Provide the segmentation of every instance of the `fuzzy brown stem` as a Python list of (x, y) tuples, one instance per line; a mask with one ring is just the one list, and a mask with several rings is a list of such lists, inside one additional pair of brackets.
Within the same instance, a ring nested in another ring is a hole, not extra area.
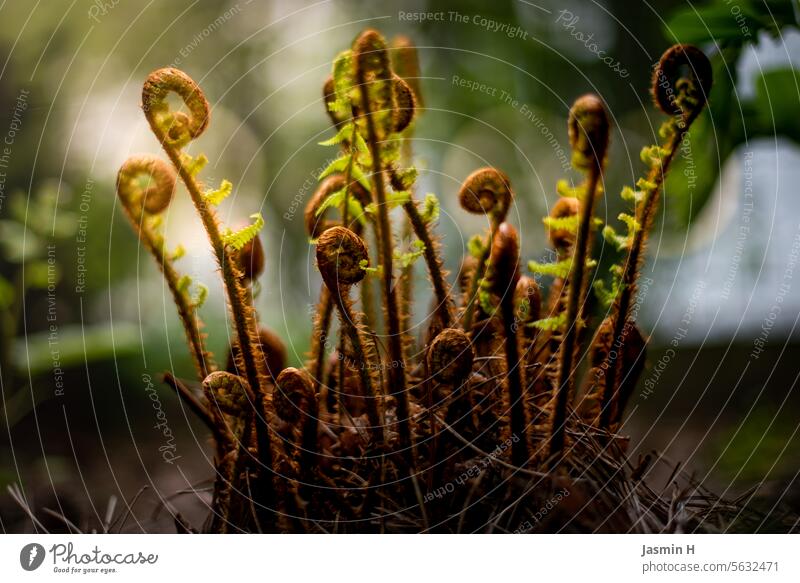
[(373, 118), (369, 93), (369, 85), (361, 80), (360, 87), (361, 98), (365, 113), (369, 147), (372, 159), (373, 169), (372, 179), (377, 208), (378, 245), (381, 259), (383, 294), (388, 341), (389, 355), (391, 360), (388, 376), (390, 394), (395, 397), (397, 405), (399, 444), (402, 449), (410, 448), (411, 440), (408, 399), (406, 388), (405, 365), (399, 319), (399, 311), (396, 291), (393, 285), (393, 235), (389, 221), (380, 148)]
[(142, 227), (125, 204), (122, 204), (127, 216), (145, 247), (155, 259), (169, 288), (187, 339), (192, 357), (199, 380), (201, 381), (211, 372), (216, 371), (217, 367), (210, 352), (206, 348), (200, 328), (199, 319), (185, 294), (178, 288), (179, 276), (171, 261), (157, 244), (149, 230)]
[(558, 464), (563, 453), (567, 407), (572, 393), (573, 375), (573, 361), (583, 297), (584, 286), (585, 266), (590, 246), (591, 226), (597, 189), (602, 171), (602, 161), (596, 160), (590, 168), (573, 258), (568, 295), (566, 330), (561, 349), (559, 371), (557, 379), (555, 404), (553, 412), (549, 452), (552, 464)]
[[(374, 442), (380, 445), (384, 443), (383, 431), (377, 404), (377, 397), (370, 374), (370, 369), (360, 334), (356, 326), (353, 312), (346, 297), (347, 288), (341, 288), (330, 293), (340, 314), (340, 320), (345, 332), (350, 340), (354, 354), (355, 360), (359, 370), (359, 376), (361, 384), (365, 393), (367, 414), (370, 425), (369, 432)], [(344, 390), (344, 385), (340, 383), (339, 390)], [(346, 354), (342, 353), (340, 357), (344, 360)]]
[(416, 236), (424, 245), (424, 256), (437, 300), (437, 309), (442, 328), (448, 328), (452, 326), (453, 318), (451, 310), (451, 301), (449, 287), (443, 275), (442, 261), (438, 254), (426, 223), (422, 218), (414, 201), (409, 201), (403, 205)]
[[(661, 165), (653, 168), (650, 172), (648, 178), (656, 187), (644, 203), (637, 219), (640, 225), (635, 234), (621, 280), (621, 290), (616, 300), (610, 316), (613, 320), (612, 348), (610, 354), (614, 353), (614, 347), (622, 342), (625, 327), (628, 323), (628, 317), (631, 303), (636, 291), (636, 283), (643, 258), (649, 231), (657, 206), (659, 195), (668, 170), (686, 133), (700, 111), (698, 110), (687, 116), (670, 141), (668, 151), (661, 161)], [(609, 356), (609, 365), (606, 370), (605, 381), (602, 394), (599, 427), (608, 428), (612, 412), (610, 404), (616, 388), (618, 367), (621, 359), (617, 358), (612, 361)]]
[[(510, 407), (510, 423), (512, 442), (512, 463), (519, 468), (526, 464), (529, 458), (528, 441), (526, 437), (527, 421), (525, 402), (523, 396), (517, 335), (514, 330), (515, 315), (513, 294), (505, 293), (501, 300), (501, 308), (504, 327), (508, 390)], [(515, 435), (519, 438), (515, 441), (512, 439)]]
[(154, 119), (148, 116), (152, 131), (159, 139), (167, 155), (177, 170), (189, 193), (193, 203), (202, 221), (221, 271), (233, 318), (249, 388), (250, 396), (255, 408), (255, 420), (258, 451), (258, 461), (264, 466), (259, 469), (257, 482), (254, 487), (254, 494), (268, 502), (273, 498), (272, 473), (272, 456), (270, 432), (264, 405), (264, 389), (262, 385), (264, 359), (256, 359), (254, 346), (257, 336), (253, 311), (246, 301), (246, 295), (233, 257), (224, 244), (216, 219), (193, 176), (182, 161), (179, 150), (170, 145), (164, 138)]

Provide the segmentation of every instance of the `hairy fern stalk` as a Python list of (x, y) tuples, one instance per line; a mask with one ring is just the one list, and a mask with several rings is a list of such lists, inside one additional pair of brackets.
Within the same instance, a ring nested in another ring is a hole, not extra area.
[[(205, 156), (190, 157), (183, 148), (209, 127), (210, 111), (201, 89), (182, 71), (164, 68), (149, 75), (143, 91), (143, 110), (170, 163), (152, 156), (133, 157), (119, 172), (118, 194), (141, 242), (155, 256), (173, 295), (202, 386), (165, 374), (165, 380), (206, 424), (214, 437), (216, 471), (209, 519), (195, 529), (213, 532), (446, 532), (609, 531), (664, 532), (699, 529), (725, 521), (734, 505), (706, 497), (691, 504), (691, 482), (665, 497), (645, 485), (653, 459), (628, 460), (628, 439), (619, 433), (626, 404), (643, 364), (646, 340), (637, 327), (631, 305), (664, 178), (680, 144), (705, 105), (712, 83), (708, 59), (695, 47), (680, 45), (668, 49), (654, 73), (653, 98), (668, 118), (659, 132), (663, 142), (641, 152), (647, 175), (621, 194), (632, 210), (619, 216), (624, 233), (593, 216), (603, 190), (611, 123), (602, 100), (594, 94), (578, 97), (568, 115), (573, 167), (584, 177), (581, 183), (558, 182), (559, 201), (544, 222), (557, 259), (552, 263), (521, 262), (518, 231), (507, 219), (515, 196), (509, 177), (499, 168), (479, 168), (465, 179), (457, 197), (465, 212), (486, 215), (490, 229), (471, 238), (455, 287), (448, 280), (435, 230), (440, 207), (435, 194), (418, 194), (409, 137), (422, 111), (417, 54), (405, 36), (388, 44), (378, 31), (369, 29), (336, 57), (322, 93), (334, 129), (322, 146), (336, 146), (341, 154), (319, 175), (320, 185), (305, 210), (305, 223), (323, 281), (306, 368), (285, 368), (285, 347), (275, 333), (260, 325), (250, 297), (266, 255), (257, 235), (265, 220), (254, 214), (250, 225), (236, 231), (221, 223), (214, 209), (233, 191), (230, 181), (208, 189), (201, 180)], [(198, 313), (207, 289), (179, 273), (181, 247), (170, 252), (161, 233), (161, 215), (173, 199), (180, 178), (206, 230), (226, 291), (234, 339), (224, 369), (209, 354)], [(410, 335), (411, 266), (423, 263), (435, 298), (418, 338)], [(593, 248), (601, 236), (620, 253), (608, 279), (594, 273)], [(396, 243), (395, 207), (403, 210), (405, 234), (413, 241), (402, 249)], [(597, 322), (588, 306), (593, 292), (607, 315)], [(545, 519), (532, 524), (529, 518), (555, 499), (559, 501)], [(173, 111), (165, 97), (176, 92), (186, 107)], [(380, 289), (381, 311), (371, 304), (373, 289)], [(538, 277), (553, 278), (546, 298)]]

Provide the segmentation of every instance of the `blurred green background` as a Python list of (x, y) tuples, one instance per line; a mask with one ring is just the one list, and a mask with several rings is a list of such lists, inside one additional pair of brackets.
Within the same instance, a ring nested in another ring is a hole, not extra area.
[[(465, 176), (480, 165), (495, 165), (508, 172), (518, 196), (510, 220), (520, 227), (525, 258), (543, 258), (547, 243), (541, 220), (556, 198), (555, 181), (573, 175), (558, 150), (568, 151), (565, 118), (572, 100), (588, 90), (602, 95), (613, 117), (614, 130), (605, 199), (597, 213), (610, 222), (623, 208), (617, 192), (642, 174), (639, 149), (654, 141), (662, 117), (649, 103), (650, 70), (664, 49), (676, 42), (695, 42), (713, 58), (716, 76), (709, 109), (692, 132), (692, 160), (682, 160), (670, 179), (646, 270), (655, 282), (643, 304), (642, 323), (652, 338), (648, 363), (661, 364), (689, 313), (690, 323), (658, 376), (647, 370), (654, 391), (634, 397), (627, 431), (633, 436), (634, 454), (656, 448), (684, 463), (713, 488), (732, 497), (762, 482), (759, 504), (798, 506), (796, 463), (798, 415), (796, 344), (800, 289), (791, 290), (758, 358), (752, 352), (785, 278), (800, 214), (796, 185), (800, 177), (800, 110), (798, 5), (791, 0), (633, 1), (324, 1), (313, 3), (256, 0), (233, 2), (96, 0), (67, 2), (4, 2), (0, 7), (0, 273), (2, 414), (0, 418), (0, 485), (19, 484), (32, 508), (57, 508), (83, 527), (98, 526), (111, 496), (130, 501), (144, 485), (149, 488), (125, 529), (162, 528), (153, 510), (163, 503), (202, 516), (196, 504), (184, 508), (178, 491), (209, 486), (211, 456), (204, 430), (157, 380), (163, 369), (190, 377), (191, 365), (174, 309), (155, 265), (140, 247), (116, 202), (114, 184), (117, 168), (133, 153), (161, 153), (140, 111), (141, 82), (152, 69), (170, 65), (186, 70), (201, 85), (213, 107), (211, 128), (189, 148), (211, 160), (202, 177), (210, 184), (229, 178), (236, 190), (221, 208), (221, 220), (234, 226), (259, 210), (267, 222), (262, 234), (268, 260), (256, 303), (262, 320), (285, 338), (291, 364), (301, 364), (309, 343), (310, 315), (319, 287), (301, 213), (333, 151), (316, 144), (332, 134), (320, 93), (333, 59), (366, 26), (376, 27), (388, 36), (405, 33), (419, 46), (425, 107), (413, 138), (420, 193), (435, 192), (443, 204), (440, 226), (448, 270), (456, 274), (468, 238), (485, 227), (485, 222), (460, 210), (454, 193)], [(183, 191), (166, 218), (168, 239), (187, 247), (180, 268), (211, 289), (202, 313), (213, 352), (224, 355), (229, 339), (222, 296), (205, 237)], [(147, 378), (153, 378), (176, 445), (180, 463), (166, 464)], [(18, 505), (1, 492), (0, 518), (4, 532), (32, 529)], [(600, 245), (600, 276), (617, 255)], [(424, 319), (429, 296), (419, 291), (416, 319)], [(64, 529), (47, 514), (39, 515), (49, 528)]]

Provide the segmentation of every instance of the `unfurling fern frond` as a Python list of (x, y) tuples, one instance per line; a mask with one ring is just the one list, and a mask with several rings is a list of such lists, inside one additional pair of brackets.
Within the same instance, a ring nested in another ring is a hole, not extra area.
[(252, 224), (237, 231), (233, 231), (229, 228), (222, 234), (222, 238), (224, 245), (229, 246), (237, 250), (241, 250), (247, 243), (254, 239), (264, 224), (264, 220), (260, 213), (255, 213), (249, 217), (255, 221)]
[(215, 206), (219, 205), (222, 201), (230, 195), (232, 191), (232, 183), (227, 180), (223, 180), (221, 183), (219, 188), (214, 190), (209, 190), (204, 193), (204, 196), (207, 202)]

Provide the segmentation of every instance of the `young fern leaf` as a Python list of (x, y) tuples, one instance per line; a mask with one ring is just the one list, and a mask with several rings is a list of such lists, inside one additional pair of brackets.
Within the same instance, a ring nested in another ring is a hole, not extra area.
[(585, 195), (586, 189), (585, 184), (581, 183), (577, 185), (573, 185), (565, 179), (559, 179), (556, 184), (556, 190), (559, 195), (563, 197), (582, 199)]
[[(409, 202), (411, 200), (409, 191), (395, 191), (386, 195), (386, 204), (390, 211)], [(364, 207), (364, 211), (369, 214), (374, 216), (377, 212), (377, 206), (374, 202)]]
[(579, 222), (579, 217), (577, 214), (564, 217), (559, 217), (547, 216), (543, 217), (542, 221), (549, 229), (556, 230), (566, 231), (570, 233), (577, 233)]
[(359, 222), (362, 226), (366, 226), (365, 210), (362, 206), (360, 201), (354, 196), (346, 196), (346, 189), (342, 188), (328, 196), (318, 208), (315, 213), (320, 218), (329, 208), (340, 208), (344, 203), (346, 197), (348, 208), (347, 213)]
[(413, 250), (411, 251), (403, 252), (396, 248), (393, 255), (396, 261), (398, 261), (399, 265), (404, 268), (411, 266), (415, 261), (425, 253), (425, 244), (419, 240), (415, 240), (412, 244)]
[(198, 155), (196, 158), (184, 152), (180, 152), (180, 159), (190, 176), (195, 177), (201, 172), (208, 162), (208, 158), (203, 154)]
[(206, 300), (208, 295), (208, 288), (205, 284), (197, 283), (195, 293), (192, 297), (192, 307), (196, 310), (202, 307)]
[(204, 193), (204, 197), (207, 202), (212, 205), (217, 206), (231, 194), (232, 190), (232, 183), (227, 180), (223, 180), (221, 183), (219, 188), (214, 190), (209, 190)]
[(566, 313), (563, 312), (556, 316), (540, 319), (531, 323), (532, 326), (543, 331), (554, 332), (562, 329), (566, 322)]
[(344, 173), (349, 165), (352, 177), (360, 183), (366, 190), (370, 191), (370, 183), (359, 164), (354, 159), (351, 165), (352, 154), (348, 154), (336, 159), (327, 166), (318, 177), (319, 181), (334, 173)]
[(246, 244), (255, 238), (260, 230), (264, 225), (263, 217), (260, 213), (256, 213), (249, 216), (255, 221), (252, 224), (237, 231), (233, 231), (229, 228), (222, 234), (222, 238), (224, 245), (229, 246), (237, 250), (241, 250)]
[(423, 208), (421, 215), (422, 220), (427, 224), (434, 222), (439, 219), (440, 211), (440, 204), (438, 199), (434, 193), (427, 193), (423, 203)]

